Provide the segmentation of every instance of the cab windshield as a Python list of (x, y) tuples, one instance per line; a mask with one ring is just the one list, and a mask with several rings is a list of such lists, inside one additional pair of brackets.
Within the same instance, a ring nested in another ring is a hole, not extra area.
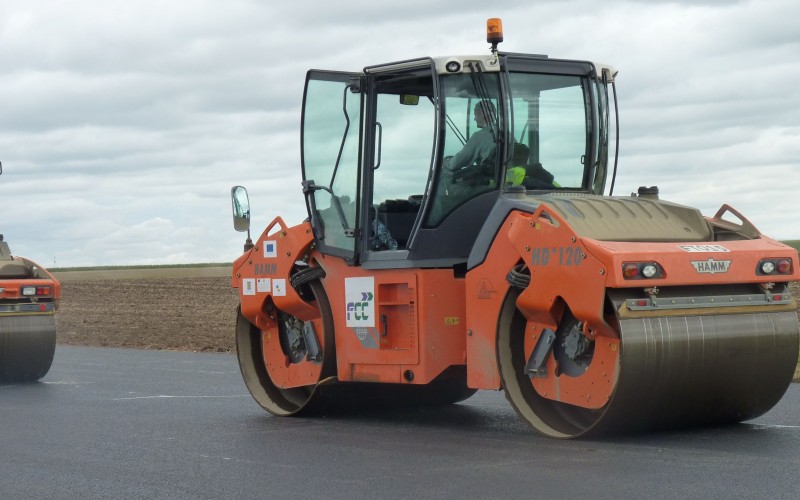
[(507, 78), (506, 93), (501, 97), (500, 73), (480, 73), (445, 75), (441, 77), (445, 129), (442, 161), (433, 198), (432, 208), (426, 221), (426, 227), (437, 226), (456, 209), (482, 194), (504, 187), (515, 186), (529, 190), (587, 190), (587, 175), (593, 165), (588, 158), (595, 137), (586, 77), (577, 75), (561, 75), (527, 72), (511, 72), (501, 75)]

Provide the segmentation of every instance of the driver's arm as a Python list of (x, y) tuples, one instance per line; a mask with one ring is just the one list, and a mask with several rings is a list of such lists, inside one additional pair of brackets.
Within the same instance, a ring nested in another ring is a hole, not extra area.
[(451, 157), (446, 165), (445, 165), (449, 170), (454, 171), (473, 164), (476, 154), (476, 145), (475, 134), (466, 142), (461, 150), (455, 155)]

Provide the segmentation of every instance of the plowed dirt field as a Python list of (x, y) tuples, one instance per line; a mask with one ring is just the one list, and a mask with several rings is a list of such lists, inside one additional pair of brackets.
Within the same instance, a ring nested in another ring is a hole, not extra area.
[(237, 298), (236, 290), (231, 288), (230, 267), (206, 267), (202, 268), (183, 268), (131, 269), (108, 271), (67, 271), (54, 273), (62, 285), (62, 301), (56, 315), (57, 341), (62, 344), (178, 350), (227, 352), (235, 348), (234, 338)]

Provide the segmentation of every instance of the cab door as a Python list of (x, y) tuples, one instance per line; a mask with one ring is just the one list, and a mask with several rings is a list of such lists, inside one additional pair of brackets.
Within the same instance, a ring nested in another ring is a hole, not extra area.
[(361, 79), (360, 74), (311, 70), (307, 75), (303, 104), (301, 143), (304, 194), (317, 246), (322, 253), (341, 257), (351, 264), (357, 263), (357, 243), (359, 231), (360, 181), (360, 169), (362, 150), (362, 105)]
[(424, 196), (436, 165), (437, 133), (437, 110), (438, 94), (434, 62), (430, 59), (420, 59), (365, 68), (367, 91), (365, 122), (365, 163), (363, 197), (365, 207), (363, 224), (365, 228), (360, 258), (362, 267), (373, 269), (394, 269), (408, 267), (409, 252), (425, 200)]

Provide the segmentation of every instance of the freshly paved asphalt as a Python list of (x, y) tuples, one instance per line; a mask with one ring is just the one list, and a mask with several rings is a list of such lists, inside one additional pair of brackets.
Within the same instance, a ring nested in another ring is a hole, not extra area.
[(800, 489), (800, 386), (794, 383), (777, 407), (759, 419), (740, 425), (586, 441), (559, 441), (536, 436), (517, 417), (500, 392), (481, 391), (466, 402), (446, 408), (406, 411), (378, 411), (313, 418), (274, 418), (259, 408), (246, 392), (233, 355), (71, 347), (58, 346), (52, 371), (38, 384), (0, 386), (0, 498), (524, 498), (798, 498)]

